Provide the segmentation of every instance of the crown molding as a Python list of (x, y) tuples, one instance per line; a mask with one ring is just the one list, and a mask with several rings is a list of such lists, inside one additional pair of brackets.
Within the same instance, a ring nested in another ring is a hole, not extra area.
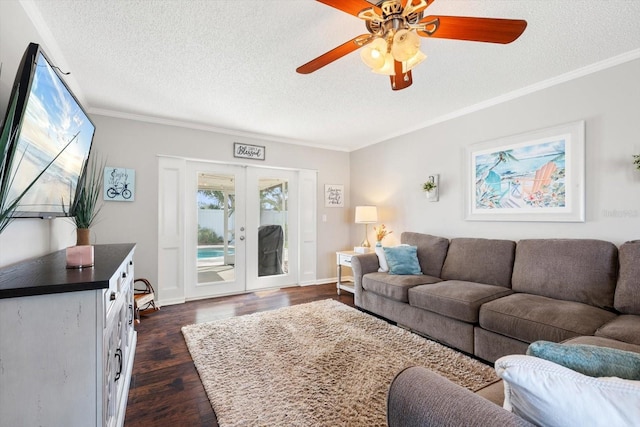
[(416, 131), (422, 130), (434, 125), (460, 117), (534, 93), (564, 83), (635, 60), (640, 59), (640, 49), (636, 49), (607, 59), (560, 75), (513, 91), (441, 116), (393, 135), (389, 135), (383, 139), (350, 150), (355, 151), (377, 143), (403, 136)]
[(344, 147), (322, 144), (276, 136), (218, 127), (191, 122), (157, 117), (130, 113), (106, 109), (88, 107), (87, 109), (90, 114), (136, 121), (203, 131), (261, 141), (282, 143), (336, 151), (348, 152), (350, 150)]

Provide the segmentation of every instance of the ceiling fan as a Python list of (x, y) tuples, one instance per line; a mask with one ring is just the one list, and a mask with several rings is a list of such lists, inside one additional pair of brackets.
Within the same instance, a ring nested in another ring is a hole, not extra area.
[(361, 58), (374, 72), (389, 75), (392, 89), (399, 90), (409, 87), (412, 83), (411, 70), (427, 57), (419, 50), (421, 37), (450, 39), (505, 44), (514, 42), (524, 31), (528, 23), (523, 20), (450, 16), (424, 16), (424, 11), (435, 0), (381, 0), (375, 5), (365, 0), (316, 0), (364, 20), (368, 34), (359, 35), (296, 69), (298, 73), (309, 74), (362, 47)]

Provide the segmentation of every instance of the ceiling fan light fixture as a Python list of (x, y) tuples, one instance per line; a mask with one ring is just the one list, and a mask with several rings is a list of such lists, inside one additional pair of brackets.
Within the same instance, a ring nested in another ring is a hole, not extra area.
[(425, 16), (425, 10), (434, 0), (376, 0), (373, 6), (374, 0), (318, 0), (320, 2), (362, 19), (368, 32), (352, 39), (299, 67), (295, 70), (301, 74), (309, 74), (358, 49), (362, 59), (374, 72), (390, 75), (393, 90), (405, 89), (412, 84), (411, 70), (426, 59), (426, 55), (420, 51), (420, 39), (425, 37), (502, 44), (508, 44), (518, 39), (527, 27), (527, 22), (519, 19), (488, 18), (457, 16)]
[(387, 54), (387, 44), (385, 40), (381, 38), (376, 38), (370, 43), (362, 48), (361, 53), (361, 58), (365, 64), (373, 70), (378, 69), (384, 67)]
[(384, 62), (382, 66), (371, 69), (374, 73), (392, 76), (395, 75), (394, 59), (392, 55), (387, 52), (384, 57)]
[(403, 72), (407, 72), (411, 70), (416, 66), (424, 61), (427, 57), (424, 53), (418, 50), (416, 54), (414, 56), (403, 62)]
[(393, 38), (393, 43), (391, 49), (391, 53), (395, 59), (400, 62), (404, 62), (415, 56), (419, 52), (420, 46), (420, 39), (415, 31), (404, 29), (402, 29), (397, 31)]

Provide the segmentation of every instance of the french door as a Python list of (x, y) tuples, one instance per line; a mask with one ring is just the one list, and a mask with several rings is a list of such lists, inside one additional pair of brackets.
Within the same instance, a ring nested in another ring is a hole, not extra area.
[(186, 170), (185, 225), (185, 299), (195, 299), (262, 289), (293, 285), (298, 283), (298, 186), (297, 172), (288, 170), (188, 161)]

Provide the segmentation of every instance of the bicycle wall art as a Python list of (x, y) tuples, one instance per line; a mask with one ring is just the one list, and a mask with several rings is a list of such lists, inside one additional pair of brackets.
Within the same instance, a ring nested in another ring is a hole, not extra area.
[(135, 198), (135, 169), (130, 169), (106, 166), (104, 170), (104, 181), (103, 198), (107, 201), (125, 201), (132, 202)]

